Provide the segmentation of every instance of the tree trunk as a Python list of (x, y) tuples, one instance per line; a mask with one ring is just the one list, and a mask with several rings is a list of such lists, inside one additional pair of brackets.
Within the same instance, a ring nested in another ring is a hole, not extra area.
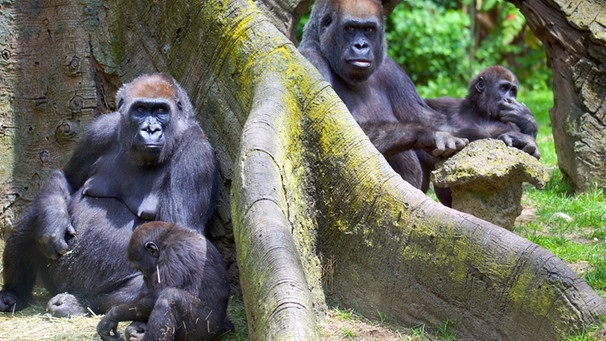
[[(543, 249), (499, 227), (439, 205), (400, 179), (367, 139), (330, 87), (284, 36), (251, 3), (241, 0), (219, 1), (172, 1), (152, 6), (148, 1), (112, 1), (105, 3), (69, 0), (40, 2), (2, 2), (0, 40), (8, 58), (0, 62), (2, 78), (1, 110), (2, 197), (3, 218), (32, 197), (50, 169), (60, 167), (71, 151), (72, 142), (96, 114), (113, 109), (113, 95), (117, 86), (143, 72), (162, 71), (172, 74), (190, 94), (200, 122), (215, 147), (219, 159), (223, 184), (219, 213), (213, 223), (215, 241), (230, 243), (232, 216), (241, 284), (248, 318), (249, 334), (252, 340), (281, 339), (318, 340), (317, 322), (323, 315), (326, 294), (331, 294), (342, 304), (372, 316), (378, 311), (403, 323), (436, 325), (450, 320), (461, 337), (484, 339), (556, 339), (579, 330), (606, 312), (606, 303), (561, 261)], [(230, 261), (230, 248), (221, 249)]]
[(570, 180), (576, 190), (586, 190), (596, 183), (602, 188), (606, 189), (606, 118), (606, 67), (604, 63), (606, 52), (606, 9), (602, 1), (550, 0), (524, 1), (516, 0), (507, 0), (517, 6), (525, 17), (534, 33), (545, 44), (548, 60), (553, 70), (554, 106), (550, 112), (552, 126), (559, 167)]

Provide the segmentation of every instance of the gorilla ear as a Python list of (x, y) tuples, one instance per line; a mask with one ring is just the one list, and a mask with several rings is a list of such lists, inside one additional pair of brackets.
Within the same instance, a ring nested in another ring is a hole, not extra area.
[(159, 257), (159, 249), (157, 245), (153, 242), (146, 242), (144, 246), (147, 251), (152, 257), (157, 258)]
[(176, 103), (178, 111), (181, 113), (183, 113), (183, 105), (181, 101), (177, 101)]
[(480, 77), (477, 83), (475, 84), (475, 88), (478, 92), (479, 93), (483, 93), (485, 89), (485, 81), (483, 77)]
[(120, 98), (118, 104), (118, 109), (121, 109), (124, 104), (124, 99), (122, 98)]
[(327, 14), (322, 18), (321, 22), (321, 26), (324, 28), (330, 26), (332, 22), (332, 14)]

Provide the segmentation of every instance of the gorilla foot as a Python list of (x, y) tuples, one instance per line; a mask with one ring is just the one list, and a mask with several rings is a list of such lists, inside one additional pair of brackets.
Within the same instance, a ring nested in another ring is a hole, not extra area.
[(52, 316), (57, 317), (67, 317), (84, 316), (88, 314), (87, 308), (81, 305), (76, 297), (70, 294), (66, 293), (62, 293), (55, 296), (48, 301), (47, 306), (47, 310)]
[(146, 323), (145, 322), (137, 321), (133, 321), (125, 330), (125, 340), (128, 341), (142, 341), (143, 339), (146, 327)]
[(23, 309), (25, 305), (17, 296), (12, 293), (4, 290), (0, 292), (0, 311), (5, 312), (9, 312), (14, 313), (15, 311)]

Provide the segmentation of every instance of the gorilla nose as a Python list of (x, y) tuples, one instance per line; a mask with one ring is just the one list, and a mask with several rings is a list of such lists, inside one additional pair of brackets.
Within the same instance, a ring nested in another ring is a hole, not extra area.
[(150, 135), (155, 135), (153, 134), (161, 133), (162, 130), (160, 126), (156, 124), (150, 124), (152, 125), (148, 125), (142, 129), (142, 132), (146, 133)]
[(362, 42), (354, 44), (354, 50), (359, 54), (366, 54), (368, 53), (370, 49), (368, 44), (364, 42)]

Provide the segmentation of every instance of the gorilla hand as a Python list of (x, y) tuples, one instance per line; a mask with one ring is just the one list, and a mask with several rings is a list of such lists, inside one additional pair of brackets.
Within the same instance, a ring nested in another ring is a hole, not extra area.
[(55, 260), (67, 253), (70, 241), (76, 237), (76, 231), (71, 222), (70, 217), (62, 212), (52, 212), (47, 209), (45, 212), (38, 217), (42, 222), (39, 226), (41, 227), (39, 231), (36, 239), (38, 243), (39, 249), (45, 257)]
[(504, 141), (506, 145), (517, 148), (525, 152), (538, 159), (540, 158), (540, 152), (536, 143), (534, 139), (527, 135), (521, 133), (513, 132), (509, 132), (501, 135), (498, 139)]
[(34, 225), (38, 227), (35, 231), (36, 235), (36, 239), (40, 250), (45, 257), (52, 259), (56, 259), (65, 254), (68, 249), (68, 244), (75, 236), (75, 229), (72, 225), (68, 205), (73, 190), (65, 176), (64, 171), (58, 170), (53, 172), (48, 180), (44, 185), (32, 206), (34, 210), (31, 214), (35, 220)]
[(112, 319), (108, 312), (102, 319), (97, 326), (97, 332), (102, 340), (107, 341), (116, 341), (123, 340), (120, 335), (117, 329), (119, 322)]
[(505, 123), (512, 123), (518, 126), (521, 132), (532, 136), (536, 138), (538, 130), (538, 125), (533, 115), (526, 105), (520, 103), (514, 98), (511, 97), (499, 104), (499, 111), (497, 115), (497, 119)]
[(444, 131), (435, 131), (431, 139), (430, 143), (425, 144), (422, 148), (428, 151), (435, 157), (448, 157), (459, 151), (469, 143), (468, 139), (464, 138), (460, 138), (456, 137), (449, 133)]
[(0, 290), (0, 311), (5, 312), (13, 312), (17, 310), (18, 310), (18, 306), (20, 306), (24, 305), (24, 302), (23, 302), (16, 296), (10, 292), (6, 290), (2, 290), (1, 292)]

